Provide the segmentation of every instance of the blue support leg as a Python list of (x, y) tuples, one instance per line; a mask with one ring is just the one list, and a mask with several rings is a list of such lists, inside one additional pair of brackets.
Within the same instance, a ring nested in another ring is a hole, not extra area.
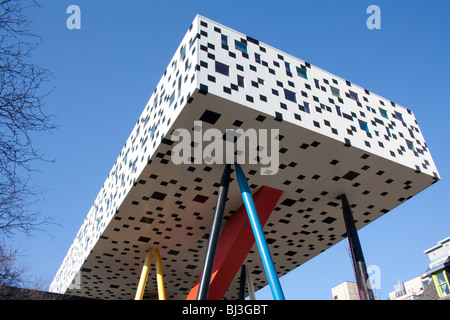
[(235, 166), (237, 178), (243, 199), (254, 235), (262, 261), (269, 283), (273, 296), (275, 300), (285, 300), (284, 296), (272, 259), (263, 231), (248, 185), (246, 178), (239, 164), (236, 163)]

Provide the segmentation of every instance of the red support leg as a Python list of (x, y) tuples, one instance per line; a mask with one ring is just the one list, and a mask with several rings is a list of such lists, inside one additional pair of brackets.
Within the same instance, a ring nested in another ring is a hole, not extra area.
[[(218, 300), (222, 299), (229, 286), (242, 265), (255, 242), (254, 236), (248, 218), (245, 206), (243, 205), (229, 219), (219, 238), (214, 266), (209, 289), (208, 300)], [(264, 225), (268, 219), (280, 197), (283, 191), (270, 187), (264, 186), (253, 195), (253, 199), (261, 224)], [(198, 287), (200, 275), (195, 284), (187, 296), (186, 300), (195, 300), (197, 295)]]

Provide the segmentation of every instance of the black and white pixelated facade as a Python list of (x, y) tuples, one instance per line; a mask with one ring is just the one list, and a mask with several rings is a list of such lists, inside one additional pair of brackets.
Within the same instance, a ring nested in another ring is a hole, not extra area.
[[(279, 165), (275, 174), (260, 172), (261, 165), (242, 165), (251, 190), (255, 192), (264, 185), (283, 190), (282, 196), (264, 228), (279, 277), (344, 239), (345, 229), (338, 196), (345, 193), (350, 201), (358, 229), (370, 223), (437, 181), (439, 175), (412, 111), (288, 54), (201, 16), (197, 16), (187, 32), (137, 122), (73, 242), (50, 287), (52, 292), (69, 293), (103, 299), (133, 299), (148, 247), (160, 247), (168, 299), (184, 299), (201, 271), (223, 166), (219, 164), (173, 164), (170, 153), (175, 143), (171, 137), (178, 127), (195, 131), (194, 121), (202, 121), (203, 128), (234, 129), (278, 129)], [(265, 286), (267, 282), (255, 245), (244, 263), (251, 269), (254, 283), (257, 288)], [(243, 204), (237, 183), (233, 178), (226, 206), (225, 222)], [(236, 279), (226, 294), (227, 299), (237, 298), (238, 286)], [(147, 286), (145, 298), (156, 297), (156, 284)]]

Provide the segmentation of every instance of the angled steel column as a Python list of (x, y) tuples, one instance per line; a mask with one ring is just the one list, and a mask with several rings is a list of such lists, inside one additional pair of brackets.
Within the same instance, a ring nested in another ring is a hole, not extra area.
[(246, 266), (244, 265), (241, 266), (241, 271), (239, 280), (240, 284), (239, 293), (239, 300), (245, 300), (246, 281)]
[(158, 296), (159, 300), (166, 300), (163, 271), (162, 266), (162, 262), (159, 249), (157, 247), (155, 250), (155, 260), (156, 272), (157, 280)]
[(149, 271), (151, 265), (152, 255), (152, 248), (149, 248), (148, 252), (145, 259), (143, 268), (141, 274), (137, 290), (135, 297), (135, 300), (142, 300), (147, 282)]
[(247, 212), (249, 219), (259, 251), (262, 261), (270, 286), (274, 300), (285, 300), (284, 296), (273, 262), (264, 234), (252, 197), (248, 185), (246, 178), (239, 164), (236, 163), (235, 166), (237, 178)]
[(247, 285), (249, 292), (249, 299), (251, 300), (255, 300), (255, 294), (253, 282), (252, 277), (250, 273), (250, 268), (248, 267), (246, 267), (246, 273)]
[(350, 248), (351, 252), (355, 276), (358, 288), (359, 295), (361, 300), (374, 300), (373, 292), (368, 282), (369, 278), (368, 275), (361, 245), (359, 239), (355, 223), (350, 205), (347, 198), (344, 193), (341, 197), (343, 210), (343, 214)]
[(220, 231), (222, 219), (228, 191), (230, 176), (230, 165), (227, 163), (223, 172), (218, 193), (218, 197), (216, 205), (208, 244), (204, 263), (199, 284), (199, 287), (197, 295), (197, 300), (207, 300), (208, 294), (214, 262)]
[[(255, 242), (255, 238), (252, 231), (245, 205), (243, 203), (230, 217), (221, 231), (217, 246), (217, 250), (208, 293), (208, 299), (215, 300), (222, 300), (224, 296), (242, 265), (245, 261)], [(275, 207), (283, 192), (280, 190), (265, 186), (262, 186), (253, 196), (253, 201), (258, 212), (258, 216), (262, 225), (264, 225), (271, 215)], [(201, 276), (201, 271), (200, 269), (199, 276), (186, 297), (186, 300), (196, 300)], [(250, 269), (247, 264), (246, 269)], [(249, 273), (247, 277), (249, 280)]]

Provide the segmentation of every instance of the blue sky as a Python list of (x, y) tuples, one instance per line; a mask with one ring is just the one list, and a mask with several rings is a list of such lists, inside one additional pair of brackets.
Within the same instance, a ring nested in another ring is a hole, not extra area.
[[(54, 0), (43, 3), (41, 9), (29, 11), (34, 22), (33, 31), (42, 37), (42, 43), (34, 53), (34, 62), (53, 71), (54, 77), (50, 84), (54, 89), (46, 101), (45, 111), (56, 116), (59, 130), (35, 136), (36, 145), (53, 163), (36, 163), (39, 173), (34, 174), (32, 183), (43, 190), (43, 195), (36, 208), (57, 220), (62, 226), (50, 226), (29, 238), (18, 236), (15, 243), (22, 249), (21, 262), (29, 268), (32, 275), (51, 281), (128, 136), (177, 47), (196, 14), (200, 14), (326, 70), (412, 110), (416, 117), (441, 176), (442, 180), (361, 230), (359, 234), (367, 264), (379, 266), (381, 280), (380, 289), (374, 293), (381, 299), (386, 299), (398, 279), (406, 282), (427, 270), (428, 257), (422, 252), (450, 235), (447, 198), (450, 190), (448, 181), (449, 171), (448, 127), (450, 94), (448, 76), (450, 72), (450, 28), (448, 21), (449, 1), (323, 1), (208, 1), (198, 0), (172, 1), (118, 1)], [(331, 288), (344, 281), (354, 281), (346, 239), (280, 279), (287, 299), (332, 299)], [(367, 6), (377, 4), (381, 10), (381, 30), (369, 30), (366, 26)], [(81, 30), (70, 30), (66, 27), (67, 7), (74, 4), (81, 8)], [(273, 299), (267, 287), (256, 295), (261, 299)]]

